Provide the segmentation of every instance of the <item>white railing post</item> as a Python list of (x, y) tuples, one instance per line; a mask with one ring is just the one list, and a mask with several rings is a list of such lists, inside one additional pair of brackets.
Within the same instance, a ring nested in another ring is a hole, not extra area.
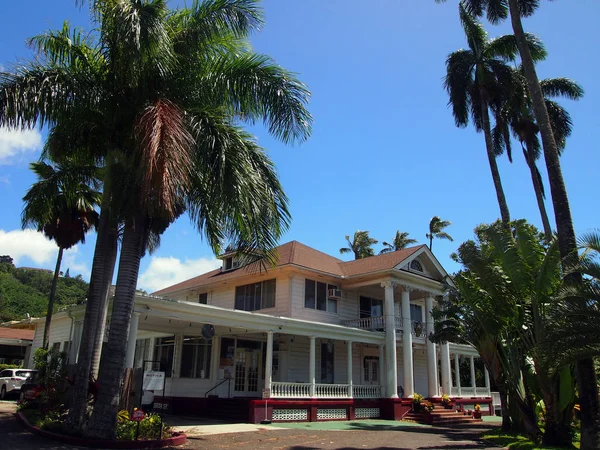
[(352, 361), (353, 363), (352, 352), (352, 348), (353, 342), (348, 340), (347, 345), (347, 370), (348, 392), (348, 397), (351, 398), (353, 397), (353, 390), (352, 388), (353, 384)]
[(271, 392), (272, 386), (272, 371), (273, 349), (273, 331), (267, 331), (267, 345), (266, 350), (265, 373), (265, 389), (267, 389), (267, 392)]
[(315, 376), (316, 368), (316, 337), (310, 337), (309, 366), (309, 371), (310, 393), (310, 398), (315, 398), (316, 393), (315, 386), (315, 382), (316, 374)]

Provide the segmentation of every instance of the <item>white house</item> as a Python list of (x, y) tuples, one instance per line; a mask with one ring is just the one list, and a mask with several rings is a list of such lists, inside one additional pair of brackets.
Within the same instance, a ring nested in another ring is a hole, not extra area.
[[(167, 373), (165, 393), (155, 393), (157, 407), (168, 408), (177, 413), (215, 413), (242, 408), (241, 418), (249, 421), (345, 419), (364, 417), (401, 418), (410, 408), (411, 398), (415, 392), (433, 399), (442, 393), (490, 404), (489, 377), (485, 371), (485, 386), (476, 386), (476, 351), (473, 347), (451, 343), (437, 346), (425, 337), (434, 330), (431, 312), (438, 296), (443, 295), (447, 274), (427, 247), (423, 245), (358, 260), (345, 262), (293, 240), (278, 247), (278, 262), (274, 267), (261, 271), (257, 263), (240, 267), (233, 253), (222, 255), (223, 267), (146, 296), (136, 296), (127, 346), (127, 366), (159, 369)], [(85, 306), (78, 306), (55, 315), (49, 341), (57, 348), (68, 351), (72, 362), (76, 360)], [(460, 386), (459, 361), (465, 357), (470, 364), (470, 386)], [(40, 321), (32, 347), (40, 346), (43, 326)], [(452, 378), (451, 357), (454, 361), (454, 384)]]

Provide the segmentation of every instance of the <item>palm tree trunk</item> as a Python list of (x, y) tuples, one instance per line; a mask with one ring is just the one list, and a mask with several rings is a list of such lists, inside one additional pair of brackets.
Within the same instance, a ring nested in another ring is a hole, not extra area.
[[(511, 22), (524, 69), (528, 87), (531, 96), (535, 118), (540, 129), (546, 165), (550, 181), (550, 186), (555, 216), (560, 251), (563, 261), (576, 255), (577, 249), (576, 238), (565, 184), (560, 163), (558, 148), (556, 144), (542, 92), (523, 28), (519, 9), (518, 0), (509, 0)], [(576, 363), (577, 374), (581, 411), (581, 450), (600, 449), (600, 407), (598, 395), (597, 379), (592, 358), (587, 358)], [(573, 278), (577, 283), (582, 276), (574, 273)]]
[(548, 243), (552, 238), (553, 232), (549, 220), (545, 206), (544, 197), (542, 191), (541, 181), (538, 176), (538, 173), (535, 161), (533, 157), (533, 154), (528, 145), (526, 153), (527, 157), (527, 163), (529, 167), (538, 206), (539, 209), (544, 230), (545, 238)]
[(100, 387), (87, 431), (89, 437), (109, 439), (114, 439), (116, 434), (118, 401), (120, 387), (125, 367), (126, 349), (130, 321), (133, 308), (140, 263), (143, 252), (145, 232), (144, 227), (144, 220), (138, 217), (134, 225), (127, 226), (124, 233), (118, 272), (116, 289), (111, 316), (111, 327), (107, 344), (102, 356), (99, 377)]
[(49, 297), (47, 311), (43, 336), (43, 348), (48, 348), (48, 340), (51, 322), (53, 311), (55, 296), (57, 285), (63, 254), (64, 249), (60, 246), (57, 259)]
[(496, 155), (494, 154), (490, 123), (488, 107), (486, 99), (487, 95), (484, 88), (480, 88), (481, 108), (483, 129), (485, 140), (488, 159), (496, 192), (498, 202), (500, 209), (502, 222), (507, 226), (510, 221), (510, 216), (506, 200), (504, 193), (496, 159)]
[(433, 236), (433, 232), (432, 235), (431, 233), (429, 237), (430, 241), (429, 246), (429, 250), (432, 251), (432, 246)]
[(510, 412), (508, 405), (508, 397), (506, 389), (503, 380), (499, 380), (496, 384), (500, 398), (501, 408), (502, 424), (501, 428), (503, 432), (507, 432), (512, 430), (512, 422)]
[(69, 413), (66, 422), (67, 429), (72, 433), (80, 433), (83, 428), (86, 416), (90, 369), (96, 333), (96, 328), (100, 311), (105, 269), (107, 258), (108, 246), (109, 210), (107, 206), (108, 197), (105, 191), (100, 216), (87, 300), (77, 363), (73, 385), (70, 394), (70, 402)]
[(102, 303), (100, 306), (100, 312), (97, 323), (91, 362), (91, 367), (90, 372), (92, 376), (97, 379), (106, 327), (106, 321), (108, 310), (110, 291), (110, 287), (112, 283), (116, 261), (117, 253), (117, 242), (118, 238), (115, 225), (111, 224), (108, 231), (105, 266), (104, 269), (103, 292), (101, 296)]

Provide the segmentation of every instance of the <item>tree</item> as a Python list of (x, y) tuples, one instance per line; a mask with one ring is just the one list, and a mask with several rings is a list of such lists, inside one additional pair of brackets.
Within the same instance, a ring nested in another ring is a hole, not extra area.
[[(0, 121), (19, 126), (48, 122), (54, 125), (54, 142), (66, 141), (68, 148), (85, 148), (107, 162), (99, 234), (94, 260), (84, 328), (88, 337), (80, 352), (89, 354), (101, 309), (102, 289), (109, 273), (105, 245), (99, 244), (114, 217), (123, 224), (123, 242), (108, 345), (101, 364), (99, 377), (106, 387), (98, 398), (87, 430), (89, 435), (112, 437), (116, 426), (115, 400), (124, 362), (123, 342), (128, 327), (140, 260), (150, 235), (160, 235), (185, 209), (216, 252), (230, 239), (244, 254), (262, 251), (266, 261), (274, 259), (273, 248), (290, 221), (287, 202), (270, 161), (249, 135), (233, 124), (261, 120), (273, 135), (286, 143), (301, 142), (309, 136), (312, 119), (306, 108), (309, 92), (299, 80), (267, 57), (250, 51), (246, 37), (262, 24), (261, 12), (253, 0), (241, 0), (194, 2), (190, 8), (170, 12), (162, 0), (142, 2), (126, 1), (92, 2), (92, 16), (100, 33), (86, 37), (68, 30), (46, 33), (31, 42), (46, 59), (0, 77)], [(89, 357), (83, 360), (76, 381), (69, 419), (72, 428), (81, 429), (84, 418)], [(106, 144), (100, 149), (93, 144), (98, 141)]]
[[(540, 133), (549, 182), (561, 256), (566, 267), (571, 266), (577, 257), (577, 243), (569, 201), (560, 162), (560, 151), (554, 136), (549, 113), (544, 98), (544, 94), (535, 67), (536, 58), (528, 45), (528, 40), (522, 24), (522, 17), (529, 17), (534, 14), (540, 4), (539, 0), (463, 0), (470, 12), (479, 17), (485, 14), (490, 22), (494, 24), (509, 18), (512, 26), (521, 59), (534, 114)], [(581, 409), (581, 450), (588, 450), (600, 448), (600, 404), (596, 373), (594, 369), (594, 361), (589, 357), (576, 362)], [(574, 284), (581, 283), (581, 274), (573, 271), (569, 276)]]
[(100, 203), (100, 193), (92, 186), (96, 181), (96, 167), (81, 166), (71, 163), (60, 164), (55, 167), (44, 162), (37, 162), (30, 165), (31, 170), (37, 175), (38, 181), (30, 187), (23, 199), (25, 203), (22, 215), (23, 228), (32, 226), (42, 233), (49, 239), (54, 240), (59, 248), (52, 284), (49, 295), (42, 346), (47, 347), (57, 285), (63, 253), (67, 249), (78, 243), (84, 243), (86, 233), (97, 224), (98, 214), (94, 208)]
[[(541, 146), (538, 138), (539, 128), (535, 120), (531, 100), (522, 68), (515, 70), (515, 84), (509, 97), (501, 107), (501, 111), (495, 111), (497, 119), (493, 134), (497, 154), (506, 148), (509, 159), (512, 163), (509, 134), (506, 127), (510, 126), (514, 136), (519, 140), (530, 172), (546, 238), (550, 241), (553, 233), (544, 203), (545, 193), (542, 177), (535, 162), (541, 157)], [(583, 95), (583, 89), (575, 82), (566, 78), (551, 78), (540, 81), (545, 98), (546, 106), (549, 113), (554, 136), (561, 152), (566, 146), (566, 138), (572, 133), (572, 122), (568, 112), (551, 98), (560, 96), (574, 100), (580, 99)]]
[(377, 240), (369, 236), (369, 231), (363, 231), (359, 230), (354, 233), (353, 239), (351, 241), (349, 235), (344, 236), (349, 247), (340, 248), (340, 254), (353, 253), (356, 260), (357, 259), (361, 259), (367, 257), (374, 256), (375, 252), (372, 246), (378, 243)]
[(434, 238), (450, 240), (452, 243), (453, 238), (447, 233), (442, 230), (451, 225), (451, 221), (443, 220), (438, 216), (433, 216), (429, 223), (429, 231), (426, 235), (426, 238), (429, 239), (429, 246), (430, 252), (432, 249), (432, 243)]
[[(444, 86), (449, 95), (456, 126), (465, 128), (469, 121), (469, 113), (477, 132), (483, 131), (488, 160), (500, 210), (502, 221), (506, 224), (511, 220), (497, 164), (492, 137), (489, 112), (490, 105), (499, 103), (508, 95), (507, 90), (511, 85), (512, 71), (505, 62), (516, 59), (517, 47), (514, 36), (506, 35), (490, 40), (482, 25), (476, 21), (461, 2), (459, 8), (460, 19), (467, 39), (469, 50), (462, 49), (450, 54), (447, 59)], [(545, 57), (545, 51), (540, 43), (530, 35), (527, 41), (537, 59)]]
[(409, 232), (401, 232), (398, 230), (395, 235), (394, 240), (390, 243), (383, 241), (384, 248), (380, 252), (380, 254), (384, 254), (389, 252), (401, 250), (412, 244), (417, 243), (416, 239), (409, 238)]

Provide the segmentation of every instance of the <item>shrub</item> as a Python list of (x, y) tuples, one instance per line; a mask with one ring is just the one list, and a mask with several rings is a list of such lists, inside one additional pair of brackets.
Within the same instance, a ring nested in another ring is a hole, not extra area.
[(132, 421), (131, 422), (129, 414), (126, 410), (122, 410), (118, 414), (117, 418), (118, 422), (117, 427), (117, 440), (135, 440), (137, 433), (138, 439), (145, 440), (152, 440), (161, 438), (164, 439), (171, 437), (172, 431), (170, 427), (162, 422), (161, 418), (158, 414), (150, 413), (141, 421), (139, 423), (139, 432), (138, 429), (138, 422)]
[(441, 396), (441, 400), (444, 405), (449, 405), (451, 402), (450, 396), (448, 394), (444, 394)]
[(418, 404), (419, 404), (423, 401), (425, 397), (424, 396), (417, 393), (414, 393), (413, 398), (413, 403)]
[(6, 369), (15, 369), (23, 367), (18, 365), (12, 364), (0, 364), (0, 371), (2, 371)]

